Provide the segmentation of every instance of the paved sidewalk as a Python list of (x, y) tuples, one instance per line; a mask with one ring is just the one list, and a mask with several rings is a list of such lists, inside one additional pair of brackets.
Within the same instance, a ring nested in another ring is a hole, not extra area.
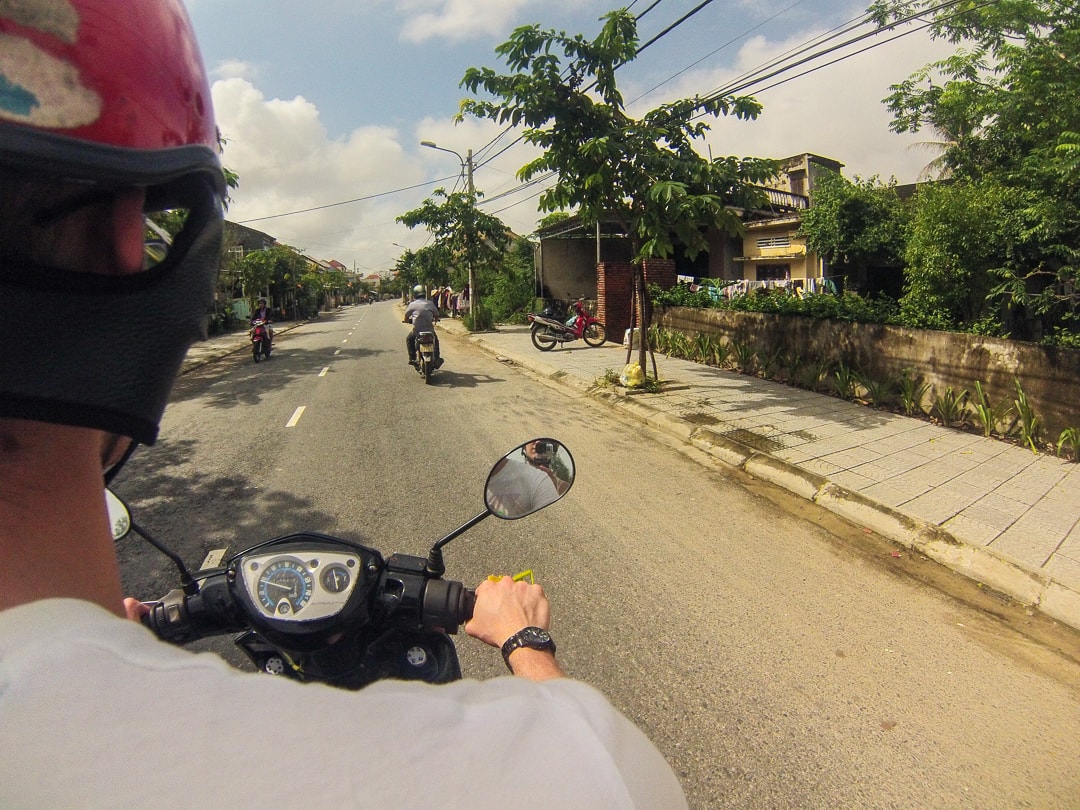
[(1080, 466), (1009, 444), (754, 377), (657, 354), (656, 360), (665, 391), (660, 394), (626, 394), (621, 388), (597, 384), (608, 370), (620, 371), (625, 366), (626, 348), (613, 343), (594, 350), (577, 341), (544, 353), (533, 348), (527, 326), (500, 326), (497, 332), (468, 335), (460, 322), (442, 321), (439, 327), (464, 337), (493, 354), (608, 403), (757, 477), (777, 484), (891, 540), (895, 541), (1075, 628), (1080, 629)]
[[(896, 542), (1080, 630), (1080, 466), (1005, 443), (749, 376), (656, 355), (665, 393), (628, 395), (621, 389), (597, 384), (607, 370), (620, 371), (625, 364), (626, 349), (614, 343), (595, 349), (578, 342), (543, 353), (533, 347), (526, 326), (500, 326), (498, 331), (469, 335), (460, 321), (443, 320), (439, 330), (468, 340), (490, 353), (608, 404), (757, 477), (778, 485)], [(188, 353), (182, 373), (232, 353), (250, 349), (246, 333), (233, 333), (196, 344)], [(305, 322), (291, 322), (275, 326), (279, 336)]]

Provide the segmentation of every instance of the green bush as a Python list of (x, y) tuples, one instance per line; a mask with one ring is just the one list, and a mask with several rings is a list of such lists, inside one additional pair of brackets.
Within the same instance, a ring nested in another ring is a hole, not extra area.
[(665, 291), (656, 285), (649, 285), (649, 294), (654, 304), (660, 306), (677, 306), (804, 316), (821, 319), (833, 319), (857, 322), (898, 323), (899, 308), (895, 301), (883, 296), (871, 300), (847, 291), (839, 296), (829, 293), (807, 293), (800, 297), (782, 289), (764, 289), (726, 299), (715, 300), (705, 291), (691, 292), (687, 284), (681, 284)]
[[(998, 316), (988, 313), (969, 323), (959, 324), (935, 308), (921, 309), (901, 305), (887, 296), (867, 298), (849, 291), (837, 295), (830, 293), (806, 293), (800, 297), (784, 289), (756, 290), (749, 294), (716, 300), (705, 290), (690, 292), (689, 285), (681, 284), (666, 290), (650, 284), (648, 291), (654, 305), (791, 315), (856, 322), (888, 324), (916, 328), (1008, 338)], [(1046, 345), (1080, 349), (1080, 331), (1058, 326), (1042, 342)]]
[(479, 331), (485, 331), (491, 329), (494, 321), (493, 320), (491, 311), (484, 299), (478, 299), (473, 302), (472, 312), (466, 312), (463, 317), (463, 322), (467, 329), (474, 332)]

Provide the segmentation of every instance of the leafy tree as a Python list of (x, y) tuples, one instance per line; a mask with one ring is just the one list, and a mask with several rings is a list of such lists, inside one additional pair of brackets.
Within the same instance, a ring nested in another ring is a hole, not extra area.
[(324, 302), (325, 298), (322, 276), (318, 273), (307, 270), (300, 275), (292, 278), (292, 288), (290, 292), (294, 298), (297, 315), (302, 318), (311, 317), (315, 315)]
[(535, 289), (534, 266), (534, 243), (524, 237), (517, 237), (505, 255), (502, 271), (485, 281), (485, 289), (492, 290), (489, 298), (490, 314), (495, 321), (505, 322), (516, 321), (522, 322), (526, 313), (534, 301)]
[(924, 186), (918, 193), (906, 255), (905, 293), (901, 301), (901, 314), (905, 323), (912, 326), (939, 329), (952, 329), (999, 317), (990, 295), (997, 282), (994, 271), (1007, 257), (1008, 247), (1023, 240), (1025, 200), (1016, 200), (1014, 192), (988, 180), (977, 183), (957, 183)]
[(545, 216), (538, 222), (538, 228), (542, 229), (567, 220), (570, 218), (570, 214), (564, 211), (556, 211)]
[[(433, 198), (429, 198), (418, 208), (396, 218), (410, 229), (424, 225), (434, 238), (433, 250), (422, 257), (426, 263), (424, 277), (439, 286), (447, 284), (454, 269), (455, 287), (462, 290), (471, 266), (481, 290), (487, 287), (480, 282), (501, 266), (502, 256), (510, 240), (508, 227), (496, 217), (485, 213), (476, 207), (474, 195), (456, 192), (448, 194), (444, 189), (435, 189)], [(469, 295), (476, 297), (480, 291), (472, 290)], [(435, 261), (441, 262), (441, 267), (432, 266)]]
[(1027, 227), (1007, 233), (1017, 241), (1004, 246), (1004, 256), (992, 270), (999, 280), (994, 292), (1002, 294), (1014, 308), (1040, 315), (1045, 327), (1075, 317), (1080, 303), (1080, 142), (1080, 106), (1073, 102), (1080, 94), (1080, 11), (1075, 0), (1013, 0), (991, 3), (967, 0), (942, 7), (932, 0), (878, 0), (869, 9), (882, 22), (924, 12), (933, 18), (932, 35), (963, 46), (948, 58), (930, 64), (893, 88), (885, 102), (895, 117), (891, 127), (899, 133), (929, 128), (952, 133), (944, 144), (943, 165), (951, 177), (993, 194), (1003, 188), (1012, 192), (1009, 201), (1024, 200), (1027, 207), (1014, 213)]
[(301, 286), (300, 281), (308, 272), (308, 262), (294, 249), (285, 245), (275, 244), (269, 248), (250, 252), (237, 262), (237, 268), (244, 292), (250, 299), (266, 292), (272, 295), (276, 292), (280, 302), (287, 289), (291, 292)]
[(827, 261), (834, 269), (844, 274), (858, 287), (865, 287), (869, 273), (875, 268), (900, 265), (904, 253), (908, 215), (895, 190), (895, 182), (884, 186), (875, 178), (850, 181), (835, 172), (817, 177), (811, 196), (813, 205), (803, 213), (799, 233), (807, 238), (807, 247)]
[(396, 269), (403, 288), (410, 289), (418, 283), (428, 288), (443, 286), (449, 283), (461, 283), (460, 278), (467, 278), (467, 270), (463, 267), (456, 278), (451, 273), (452, 260), (450, 252), (446, 245), (437, 242), (414, 251), (407, 250), (397, 262)]
[(544, 150), (542, 155), (517, 171), (521, 182), (553, 172), (557, 180), (538, 198), (541, 211), (576, 210), (587, 223), (616, 220), (632, 242), (636, 302), (642, 338), (638, 362), (645, 370), (648, 345), (649, 310), (645, 306), (642, 259), (671, 256), (675, 237), (683, 243), (692, 258), (708, 248), (703, 228), (710, 225), (732, 233), (740, 232), (743, 224), (729, 206), (752, 208), (763, 204), (763, 193), (751, 186), (774, 176), (778, 168), (773, 161), (722, 157), (710, 162), (694, 151), (693, 145), (708, 129), (698, 118), (731, 114), (744, 119), (757, 117), (762, 107), (752, 98), (725, 96), (696, 97), (665, 104), (635, 120), (627, 115), (615, 78), (616, 69), (635, 58), (639, 50), (636, 20), (625, 8), (605, 14), (601, 32), (591, 41), (534, 25), (518, 28), (496, 51), (512, 72), (502, 75), (489, 68), (469, 68), (460, 84), (473, 94), (483, 90), (496, 100), (465, 99), (460, 113), (523, 128), (523, 140)]

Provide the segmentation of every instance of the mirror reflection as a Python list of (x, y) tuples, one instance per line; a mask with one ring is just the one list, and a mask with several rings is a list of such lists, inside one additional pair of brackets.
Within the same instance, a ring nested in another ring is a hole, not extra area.
[(573, 459), (566, 447), (555, 439), (537, 438), (514, 448), (495, 465), (488, 478), (485, 493), (485, 502), (490, 512), (498, 517), (511, 520), (524, 517), (557, 501), (569, 490), (574, 480), (575, 470)]
[(118, 541), (127, 535), (131, 528), (131, 522), (129, 510), (123, 502), (111, 490), (105, 489), (105, 498), (112, 534), (114, 541)]

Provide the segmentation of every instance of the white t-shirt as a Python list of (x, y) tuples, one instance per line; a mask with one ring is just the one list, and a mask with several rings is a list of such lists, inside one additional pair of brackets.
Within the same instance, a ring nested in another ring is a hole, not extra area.
[(551, 475), (523, 461), (507, 460), (498, 471), (491, 476), (487, 485), (488, 495), (487, 500), (495, 514), (505, 517), (521, 517), (546, 506), (557, 500), (559, 496)]
[(676, 777), (657, 749), (596, 690), (567, 678), (535, 683), (511, 677), (443, 685), (382, 681), (356, 693), (234, 670), (214, 654), (196, 654), (158, 642), (147, 630), (85, 601), (54, 599), (0, 611), (0, 808), (74, 807), (161, 808), (373, 807), (520, 808), (686, 808)]

